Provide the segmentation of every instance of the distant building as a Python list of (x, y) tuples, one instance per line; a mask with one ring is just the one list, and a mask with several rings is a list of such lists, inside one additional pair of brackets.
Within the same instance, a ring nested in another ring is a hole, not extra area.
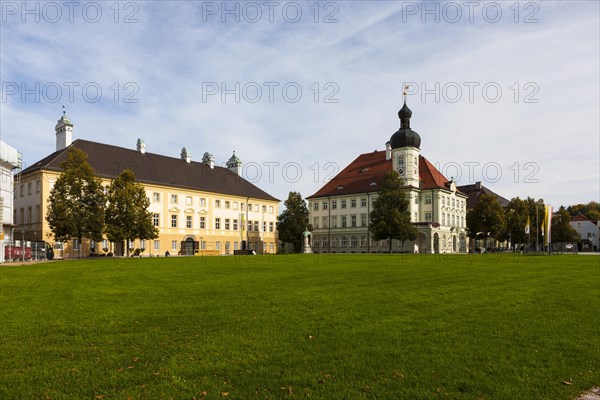
[(0, 262), (4, 262), (5, 252), (5, 246), (12, 245), (13, 237), (12, 231), (15, 226), (13, 218), (14, 179), (13, 174), (14, 170), (20, 167), (21, 163), (21, 156), (15, 149), (4, 142), (0, 140), (0, 251)]
[(375, 241), (369, 231), (370, 213), (382, 180), (386, 173), (392, 170), (397, 171), (405, 184), (403, 188), (409, 203), (411, 220), (418, 229), (417, 239), (413, 242), (405, 242), (403, 247), (398, 240), (393, 239), (392, 248), (393, 252), (454, 253), (467, 252), (466, 221), (467, 196), (458, 189), (455, 182), (444, 177), (429, 160), (420, 154), (421, 137), (410, 128), (411, 111), (405, 103), (398, 114), (401, 122), (400, 129), (392, 135), (386, 146), (386, 150), (362, 154), (330, 181), (309, 198), (310, 221), (313, 226), (313, 251), (324, 253), (367, 253), (388, 252), (387, 240)]
[[(479, 201), (482, 195), (493, 195), (501, 206), (504, 208), (510, 203), (510, 201), (494, 192), (480, 183), (482, 182), (478, 182), (471, 184), (458, 186), (459, 190), (467, 195), (467, 212), (473, 210)], [(509, 245), (508, 241), (499, 243), (492, 238), (488, 238), (487, 240), (480, 239), (474, 240), (470, 242), (471, 250), (479, 249), (479, 251), (485, 251), (485, 249), (489, 249), (495, 246), (501, 247), (505, 247)]]
[[(56, 125), (56, 151), (27, 168), (21, 173), (15, 201), (16, 221), (23, 230), (26, 240), (43, 240), (54, 244), (56, 256), (78, 254), (81, 245), (81, 254), (113, 252), (117, 255), (126, 254), (126, 247), (143, 249), (142, 255), (163, 255), (168, 251), (171, 255), (184, 254), (190, 255), (200, 252), (204, 254), (230, 254), (246, 245), (247, 250), (254, 250), (258, 253), (276, 253), (278, 244), (276, 228), (279, 200), (260, 189), (240, 176), (242, 162), (234, 153), (224, 167), (217, 166), (212, 155), (205, 153), (201, 162), (195, 162), (185, 147), (178, 158), (146, 152), (146, 143), (138, 139), (135, 149), (131, 149), (79, 139), (72, 142), (73, 124), (64, 114)], [(125, 169), (131, 169), (135, 174), (136, 180), (143, 185), (151, 203), (149, 209), (153, 216), (153, 222), (159, 231), (159, 237), (155, 240), (130, 243), (109, 243), (106, 239), (99, 243), (78, 243), (76, 239), (63, 243), (55, 243), (46, 219), (48, 200), (51, 191), (61, 172), (61, 164), (66, 158), (69, 148), (77, 148), (87, 154), (88, 161), (107, 189), (111, 181)]]
[(510, 201), (494, 192), (488, 188), (482, 185), (481, 182), (476, 182), (475, 184), (471, 184), (458, 186), (458, 190), (467, 195), (467, 210), (473, 209), (478, 202), (481, 196), (485, 194), (495, 196), (498, 201), (502, 207), (506, 207), (510, 202)]
[(569, 223), (577, 232), (581, 241), (581, 251), (598, 251), (599, 247), (600, 221), (594, 221), (589, 219), (581, 213), (579, 213), (574, 217), (573, 217)]

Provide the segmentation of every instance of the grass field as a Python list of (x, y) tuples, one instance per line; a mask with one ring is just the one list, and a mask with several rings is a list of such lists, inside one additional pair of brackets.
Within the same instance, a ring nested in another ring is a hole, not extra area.
[(273, 399), (296, 398), (351, 399), (570, 399), (600, 383), (600, 257), (590, 256), (519, 256), (505, 254), (468, 256), (370, 255), (219, 257), (89, 260), (0, 267), (0, 399)]

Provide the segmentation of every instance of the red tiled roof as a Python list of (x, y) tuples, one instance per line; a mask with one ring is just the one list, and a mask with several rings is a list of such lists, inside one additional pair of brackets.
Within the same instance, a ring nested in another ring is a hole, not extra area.
[(421, 189), (426, 189), (443, 188), (448, 189), (449, 185), (447, 184), (449, 183), (448, 179), (444, 177), (440, 171), (434, 166), (424, 157), (420, 155), (419, 166), (419, 173), (421, 184)]
[(572, 221), (588, 221), (590, 220), (581, 213), (579, 213), (570, 220)]
[[(335, 196), (371, 192), (376, 192), (383, 178), (388, 171), (392, 170), (392, 160), (386, 160), (386, 155), (385, 151), (374, 151), (376, 152), (362, 154), (358, 157), (330, 181), (313, 195), (308, 197), (308, 199), (320, 197)], [(424, 157), (420, 155), (419, 169), (420, 189), (449, 188), (449, 181)]]

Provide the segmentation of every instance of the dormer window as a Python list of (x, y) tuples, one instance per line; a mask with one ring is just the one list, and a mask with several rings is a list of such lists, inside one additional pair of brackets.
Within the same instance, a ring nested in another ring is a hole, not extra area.
[(336, 190), (342, 190), (345, 188), (341, 185), (337, 187)]
[(365, 168), (364, 168), (359, 172), (363, 173), (367, 172), (371, 169), (367, 167)]
[(377, 183), (373, 181), (373, 182), (370, 183), (370, 186), (377, 186)]

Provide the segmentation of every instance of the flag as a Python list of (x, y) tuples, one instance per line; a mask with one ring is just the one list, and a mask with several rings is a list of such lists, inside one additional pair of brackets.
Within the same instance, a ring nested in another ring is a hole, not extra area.
[(552, 243), (551, 242), (551, 223), (553, 211), (553, 207), (549, 205), (546, 205), (546, 239), (548, 244)]
[(530, 234), (530, 218), (528, 214), (527, 224), (526, 222), (525, 230), (525, 234)]
[(545, 234), (545, 218), (546, 220), (545, 211), (544, 213), (544, 217), (542, 219), (540, 227), (541, 231), (541, 235), (544, 236)]

